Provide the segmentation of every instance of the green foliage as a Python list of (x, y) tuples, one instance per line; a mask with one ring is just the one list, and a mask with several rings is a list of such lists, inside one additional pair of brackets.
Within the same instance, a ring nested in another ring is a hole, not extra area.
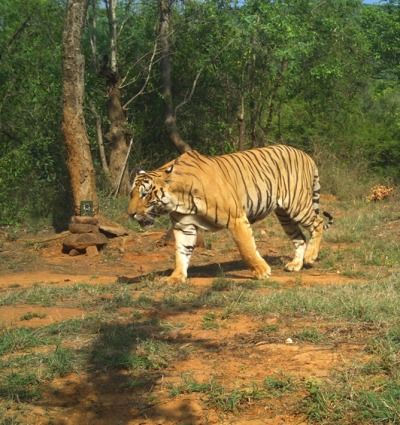
[[(243, 112), (245, 131), (244, 148), (281, 142), (302, 148), (315, 155), (320, 162), (326, 187), (334, 193), (346, 198), (362, 196), (365, 187), (378, 180), (399, 182), (400, 140), (400, 108), (398, 39), (400, 16), (398, 1), (384, 2), (378, 6), (366, 6), (359, 0), (319, 2), (247, 0), (240, 3), (220, 0), (194, 1), (173, 3), (171, 19), (172, 31), (170, 39), (173, 89), (179, 130), (191, 146), (209, 154), (221, 154), (238, 150), (238, 114)], [(35, 222), (43, 217), (60, 229), (65, 228), (71, 214), (71, 194), (61, 130), (62, 105), (61, 44), (66, 4), (51, 0), (5, 1), (0, 4), (0, 224)], [(142, 2), (119, 0), (117, 4), (118, 49), (118, 71), (124, 79), (121, 88), (128, 126), (134, 133), (134, 144), (129, 163), (130, 169), (156, 167), (177, 156), (168, 140), (164, 126), (158, 49), (154, 50), (158, 18), (157, 2)], [(93, 107), (101, 117), (104, 136), (108, 130), (105, 85), (94, 66), (109, 55), (109, 27), (105, 8), (95, 2), (89, 7), (88, 25), (83, 41), (86, 60), (86, 122), (99, 186), (106, 199), (110, 191), (101, 164), (96, 141), (96, 123)], [(91, 39), (96, 30), (97, 58), (92, 56)], [(102, 204), (112, 214), (111, 200)], [(105, 150), (109, 154), (109, 144), (106, 137)], [(154, 62), (149, 62), (155, 51)], [(124, 219), (115, 215), (117, 222)]]
[(63, 9), (52, 1), (17, 1), (13, 2), (6, 0), (0, 7), (1, 24), (0, 41), (1, 58), (0, 67), (0, 108), (2, 118), (0, 122), (0, 224), (14, 223), (22, 221), (31, 216), (36, 217), (46, 216), (51, 217), (56, 209), (57, 191), (64, 192), (63, 208), (65, 208), (65, 201), (68, 184), (60, 128), (61, 104), (61, 75), (60, 71), (61, 51), (61, 32), (63, 25)]

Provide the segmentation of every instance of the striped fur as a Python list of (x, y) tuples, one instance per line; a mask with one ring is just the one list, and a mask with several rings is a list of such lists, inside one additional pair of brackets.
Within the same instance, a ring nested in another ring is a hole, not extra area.
[[(252, 232), (251, 224), (264, 218), (272, 212), (276, 214), (285, 232), (293, 242), (295, 249), (295, 258), (284, 267), (289, 271), (299, 271), (304, 265), (310, 266), (317, 258), (323, 230), (328, 228), (334, 220), (328, 213), (324, 213), (329, 219), (327, 225), (319, 214), (320, 185), (318, 171), (314, 161), (304, 152), (285, 145), (278, 145), (214, 157), (204, 156), (194, 150), (185, 153), (175, 160), (152, 172), (139, 171), (133, 183), (128, 213), (144, 227), (152, 225), (157, 216), (169, 213), (173, 225), (176, 244), (176, 268), (167, 281), (176, 283), (185, 281), (190, 259), (195, 246), (197, 229), (216, 231), (225, 228), (231, 232), (243, 259), (248, 265), (256, 278), (264, 278), (270, 275), (270, 268), (257, 251)], [(301, 227), (310, 232), (310, 238), (307, 243)]]

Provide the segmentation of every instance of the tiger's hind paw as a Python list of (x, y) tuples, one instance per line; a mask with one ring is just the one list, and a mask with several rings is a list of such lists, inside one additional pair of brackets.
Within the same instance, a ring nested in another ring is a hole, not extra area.
[(292, 261), (288, 263), (284, 266), (284, 270), (287, 271), (291, 272), (295, 271), (299, 271), (301, 270), (303, 266), (303, 262), (295, 259), (295, 260)]
[(303, 267), (307, 269), (312, 268), (315, 261), (315, 260), (310, 258), (310, 259), (305, 258), (304, 261)]

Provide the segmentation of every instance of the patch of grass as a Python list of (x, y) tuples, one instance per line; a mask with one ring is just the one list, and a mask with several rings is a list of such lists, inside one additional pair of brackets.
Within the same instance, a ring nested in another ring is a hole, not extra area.
[(344, 251), (342, 251), (332, 252), (331, 249), (326, 248), (322, 248), (319, 253), (319, 265), (322, 269), (327, 270), (337, 269), (339, 264), (346, 258)]
[(315, 343), (323, 341), (325, 339), (325, 335), (319, 332), (316, 328), (312, 327), (307, 327), (295, 336), (297, 337), (296, 338), (301, 341), (310, 342)]
[(374, 383), (369, 380), (369, 382), (361, 381), (357, 373), (349, 378), (347, 372), (343, 372), (342, 374), (338, 374), (329, 381), (323, 382), (310, 381), (307, 383), (308, 395), (298, 404), (299, 412), (305, 413), (311, 423), (361, 423), (370, 424), (381, 423), (394, 424), (399, 423), (400, 417), (400, 410), (399, 406), (400, 398), (400, 380), (390, 381), (380, 380)]
[(40, 378), (33, 372), (20, 372), (12, 371), (0, 378), (0, 397), (24, 402), (39, 399), (42, 395)]
[(271, 293), (261, 299), (247, 297), (240, 305), (242, 310), (250, 314), (258, 314), (273, 313), (283, 315), (300, 315), (305, 316), (314, 315), (321, 316), (327, 319), (340, 319), (361, 322), (384, 323), (396, 320), (400, 314), (400, 281), (394, 276), (385, 281), (376, 281), (356, 284), (317, 286), (308, 289), (296, 288), (285, 291)]
[(70, 336), (78, 335), (97, 334), (98, 330), (101, 325), (102, 321), (101, 317), (97, 316), (89, 316), (85, 318), (76, 318), (54, 323), (42, 328), (42, 332), (43, 332), (50, 336), (59, 336), (64, 338)]
[(383, 334), (373, 338), (369, 343), (366, 348), (368, 352), (374, 354), (374, 362), (380, 371), (396, 377), (400, 379), (400, 327), (398, 324), (397, 326), (390, 328)]
[(181, 305), (181, 300), (177, 295), (173, 294), (166, 294), (168, 295), (164, 296), (160, 302), (161, 307), (171, 308), (175, 308), (179, 309)]
[(150, 339), (148, 340), (139, 341), (131, 347), (113, 347), (108, 345), (101, 347), (97, 347), (93, 354), (94, 362), (99, 366), (106, 369), (110, 368), (133, 371), (155, 370), (162, 369), (168, 366), (169, 362), (177, 355), (176, 351), (167, 343)]
[(91, 355), (94, 363), (98, 367), (102, 369), (106, 369), (110, 368), (134, 371), (145, 370), (155, 370), (164, 368), (174, 359), (185, 358), (186, 354), (185, 348), (177, 349), (167, 342), (161, 341), (154, 338), (154, 336), (158, 335), (164, 330), (157, 319), (149, 322), (143, 322), (124, 325), (112, 324), (105, 323), (100, 327), (98, 336), (93, 346)]
[(231, 389), (227, 388), (216, 381), (212, 381), (210, 388), (207, 393), (207, 401), (208, 405), (224, 412), (236, 412), (238, 408), (266, 398), (268, 397), (267, 393), (255, 383), (252, 383), (250, 387), (242, 387)]
[(54, 351), (49, 353), (44, 356), (43, 363), (46, 368), (45, 377), (49, 380), (53, 379), (56, 377), (62, 377), (73, 371), (77, 366), (77, 359), (76, 355), (72, 349), (66, 348), (61, 345), (57, 345)]
[(281, 288), (282, 286), (280, 282), (273, 280), (269, 279), (262, 282), (263, 286), (276, 290), (282, 289)]
[(195, 379), (191, 373), (186, 373), (181, 376), (181, 383), (177, 385), (170, 386), (169, 391), (171, 396), (175, 397), (181, 394), (200, 393), (207, 393), (211, 388), (211, 383), (200, 383)]
[(132, 299), (132, 295), (126, 291), (124, 292), (118, 293), (108, 298), (102, 300), (102, 309), (107, 312), (112, 312), (116, 311), (120, 308), (132, 307), (136, 305), (135, 301)]
[(231, 312), (233, 308), (237, 309), (239, 305), (240, 306), (246, 303), (246, 301), (250, 301), (253, 297), (253, 291), (245, 290), (242, 288), (235, 285), (231, 290), (227, 291), (214, 291), (210, 289), (195, 298), (192, 299), (191, 303), (194, 308), (198, 307), (217, 308), (222, 308), (227, 307)]
[(366, 350), (371, 358), (364, 364), (357, 362), (349, 364), (340, 371), (333, 371), (327, 380), (319, 382), (312, 380), (307, 382), (306, 388), (308, 395), (299, 403), (300, 411), (306, 414), (311, 423), (364, 423), (369, 424), (382, 423), (393, 424), (400, 423), (400, 329), (398, 324), (388, 326), (382, 334), (373, 337), (367, 345)]
[(134, 302), (134, 306), (141, 308), (148, 308), (154, 305), (154, 300), (148, 296), (141, 294)]
[(213, 313), (207, 313), (203, 316), (202, 323), (202, 329), (217, 329), (221, 326), (217, 323), (217, 316)]
[(264, 399), (269, 396), (263, 388), (259, 388), (256, 383), (252, 383), (250, 387), (241, 387), (230, 389), (221, 384), (216, 380), (213, 377), (210, 382), (200, 383), (190, 374), (187, 374), (182, 377), (182, 382), (178, 385), (171, 387), (170, 392), (171, 396), (176, 396), (180, 394), (189, 393), (203, 393), (206, 398), (207, 405), (223, 412), (235, 412), (240, 407), (247, 404), (250, 404), (255, 401)]
[(180, 384), (171, 386), (170, 393), (173, 397), (180, 394), (199, 393), (204, 394), (208, 405), (220, 411), (227, 412), (235, 412), (239, 408), (267, 398), (278, 397), (289, 391), (294, 391), (297, 387), (295, 380), (291, 376), (282, 374), (279, 378), (271, 377), (266, 378), (261, 385), (253, 382), (248, 386), (241, 386), (230, 389), (223, 385), (213, 378), (208, 382), (199, 382), (193, 377), (192, 373), (182, 375)]
[(246, 281), (237, 283), (238, 287), (243, 289), (250, 290), (254, 290), (262, 288), (264, 286), (264, 282), (259, 280), (250, 280)]
[(228, 279), (224, 277), (219, 277), (212, 282), (211, 286), (211, 290), (214, 291), (218, 292), (223, 291), (230, 291), (236, 289), (237, 285), (235, 281)]
[(345, 277), (352, 279), (357, 279), (361, 280), (364, 279), (368, 279), (371, 277), (370, 276), (367, 272), (362, 270), (358, 270), (353, 267), (354, 268), (347, 268), (342, 271), (341, 274)]
[(49, 341), (47, 336), (43, 332), (39, 330), (22, 327), (8, 330), (3, 330), (0, 335), (0, 355), (4, 355), (18, 350), (22, 350), (30, 348), (37, 347), (41, 345), (46, 345)]
[(10, 402), (0, 404), (0, 423), (3, 425), (24, 425), (25, 422), (20, 413), (21, 412), (12, 411), (14, 403)]
[(372, 423), (382, 423), (395, 424), (400, 422), (400, 379), (396, 382), (386, 382), (381, 383), (380, 387), (372, 390), (362, 390), (359, 396), (354, 403), (355, 404), (354, 409), (356, 412), (355, 416), (363, 423), (371, 422)]
[(269, 334), (277, 332), (279, 330), (279, 326), (277, 325), (266, 325), (261, 328), (262, 333)]
[(223, 277), (219, 277), (212, 282), (211, 287), (211, 291), (221, 292), (224, 291), (233, 291), (238, 289), (255, 290), (260, 288), (263, 286), (263, 282), (258, 280), (250, 280), (241, 282), (237, 282), (231, 279)]
[(279, 397), (289, 391), (294, 391), (297, 389), (298, 385), (295, 378), (282, 372), (279, 376), (271, 376), (264, 379), (263, 386), (264, 390), (271, 396), (275, 397)]
[(20, 317), (20, 320), (27, 321), (32, 320), (30, 319), (38, 318), (42, 319), (46, 317), (47, 316), (46, 314), (42, 314), (30, 312), (28, 312)]
[[(398, 219), (398, 213), (395, 208), (383, 208), (379, 202), (373, 204), (361, 201), (348, 204), (349, 211), (339, 220), (335, 220), (335, 225), (324, 234), (324, 238), (329, 242), (342, 243), (362, 243), (367, 240), (371, 240), (371, 234), (373, 230), (381, 228), (382, 224)], [(343, 204), (344, 208), (347, 206)]]
[(52, 287), (36, 284), (31, 288), (10, 292), (0, 298), (0, 305), (13, 305), (21, 303), (45, 306), (51, 306), (56, 305), (56, 302), (70, 300), (76, 305), (86, 305), (91, 302), (98, 296), (108, 294), (113, 295), (110, 299), (114, 298), (114, 303), (122, 305), (127, 302), (130, 303), (128, 289), (119, 284), (101, 284), (93, 285), (85, 283), (78, 283), (68, 286)]

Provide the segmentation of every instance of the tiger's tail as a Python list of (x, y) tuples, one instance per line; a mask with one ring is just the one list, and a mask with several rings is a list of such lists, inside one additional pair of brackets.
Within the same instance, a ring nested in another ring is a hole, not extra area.
[(333, 223), (333, 216), (329, 213), (325, 211), (324, 210), (323, 215), (328, 218), (328, 222), (324, 224), (323, 229), (326, 230), (330, 228), (330, 227)]
[[(316, 166), (314, 171), (313, 190), (313, 207), (317, 215), (319, 214), (320, 187), (319, 176), (319, 175), (317, 167)], [(333, 224), (333, 216), (329, 213), (325, 211), (324, 210), (323, 214), (328, 220), (328, 222), (324, 224), (323, 229), (325, 230), (329, 229), (332, 224)]]

